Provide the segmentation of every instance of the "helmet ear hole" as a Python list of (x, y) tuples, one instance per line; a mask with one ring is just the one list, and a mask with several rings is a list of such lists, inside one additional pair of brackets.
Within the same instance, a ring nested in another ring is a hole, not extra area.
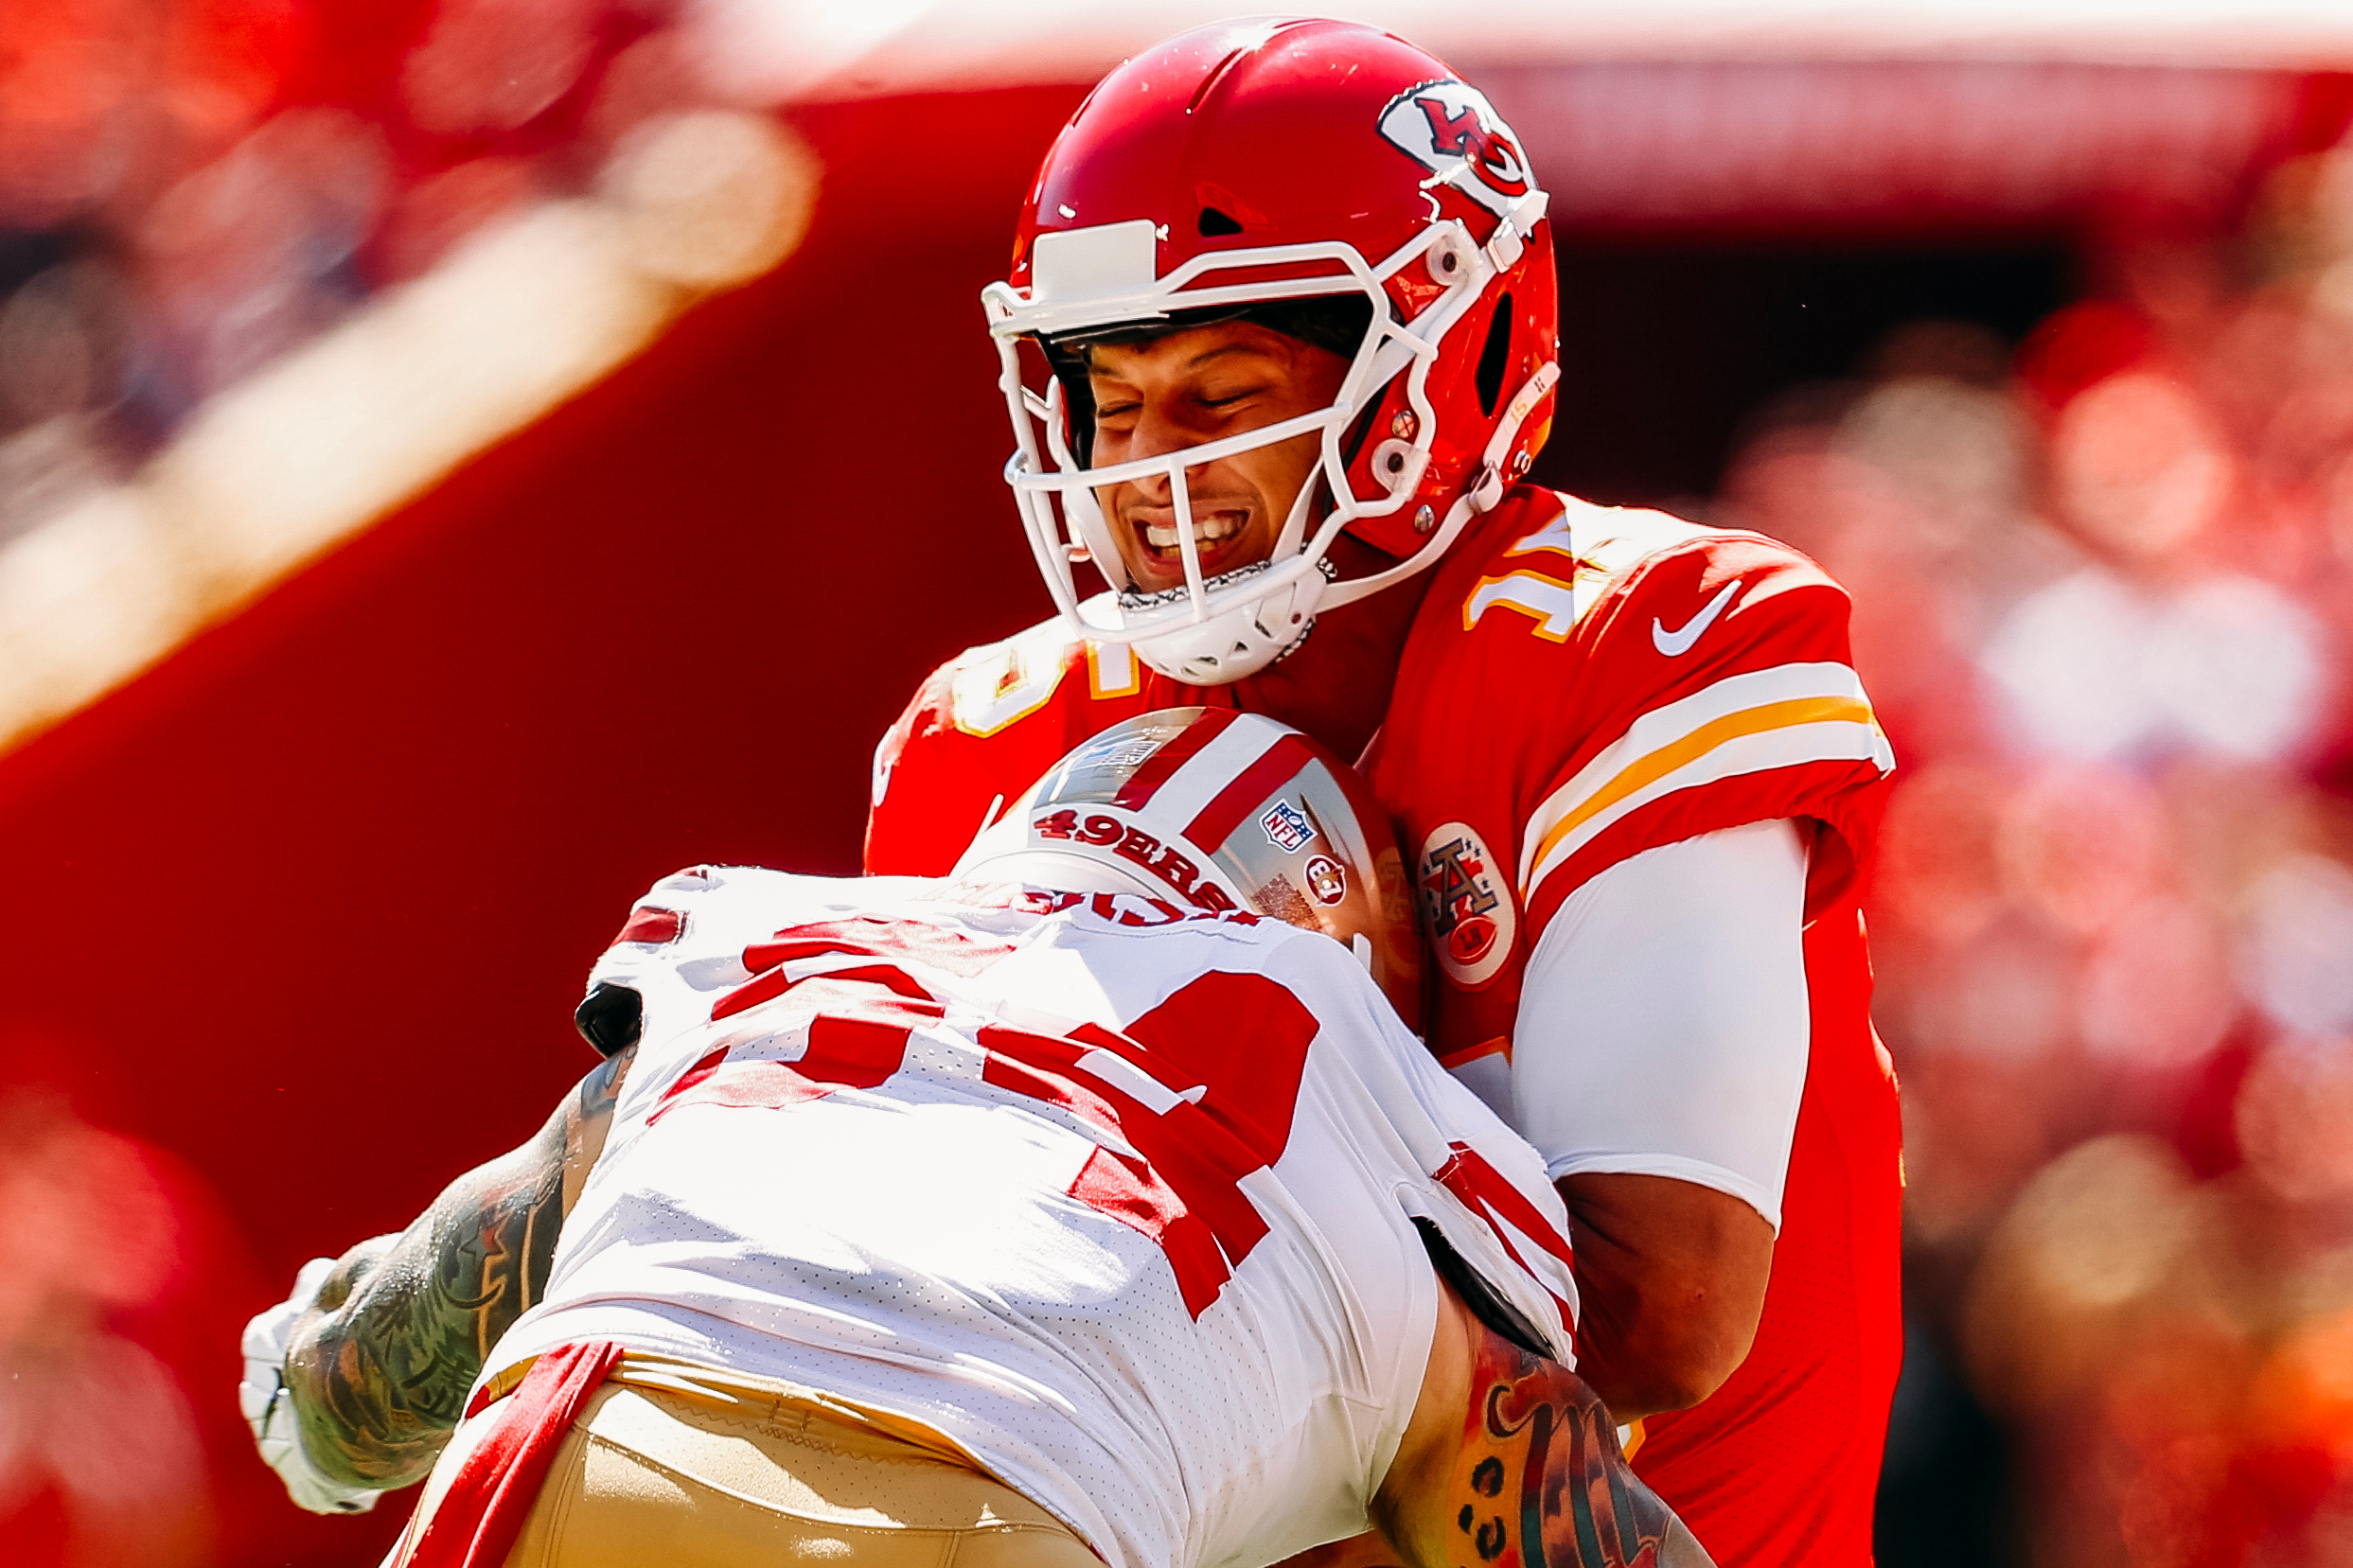
[(1427, 454), (1408, 442), (1392, 438), (1382, 442), (1375, 449), (1371, 465), (1375, 480), (1393, 495), (1410, 490), (1419, 481), (1427, 464)]
[(1507, 291), (1498, 297), (1476, 371), (1475, 384), (1482, 414), (1492, 417), (1497, 405), (1506, 370), (1509, 363), (1513, 296)]
[(1200, 210), (1197, 220), (1197, 231), (1204, 238), (1242, 234), (1244, 230), (1243, 224), (1230, 215), (1214, 206), (1206, 206)]
[(1464, 276), (1470, 264), (1469, 243), (1458, 229), (1449, 228), (1439, 235), (1425, 255), (1425, 266), (1433, 281), (1444, 286), (1451, 286)]

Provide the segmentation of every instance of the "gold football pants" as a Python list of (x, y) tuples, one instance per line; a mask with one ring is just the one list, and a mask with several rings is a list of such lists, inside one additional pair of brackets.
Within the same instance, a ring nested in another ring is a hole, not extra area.
[[(566, 1436), (505, 1568), (771, 1568), (777, 1564), (823, 1562), (829, 1568), (1103, 1568), (1100, 1560), (1067, 1525), (917, 1427), (891, 1431), (818, 1402), (731, 1380), (713, 1389), (685, 1379), (656, 1386), (625, 1371), (594, 1393)], [(491, 1427), (495, 1405), (460, 1431), (429, 1479), (417, 1511), (426, 1518), (475, 1436)]]

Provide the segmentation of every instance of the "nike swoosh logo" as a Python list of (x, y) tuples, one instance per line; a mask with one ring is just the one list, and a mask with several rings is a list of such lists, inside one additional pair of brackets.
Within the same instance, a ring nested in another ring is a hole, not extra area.
[(1736, 579), (1721, 590), (1714, 598), (1679, 629), (1670, 631), (1654, 616), (1652, 631), (1654, 643), (1658, 652), (1667, 657), (1676, 657), (1688, 652), (1726, 608), (1742, 587), (1742, 580)]

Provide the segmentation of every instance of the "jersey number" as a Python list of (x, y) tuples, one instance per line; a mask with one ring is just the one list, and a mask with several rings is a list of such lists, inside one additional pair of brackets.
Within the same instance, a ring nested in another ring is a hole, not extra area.
[[(985, 1054), (982, 1082), (1063, 1112), (1088, 1135), (1107, 1135), (1135, 1154), (1099, 1140), (1067, 1192), (1079, 1203), (1150, 1238), (1167, 1257), (1189, 1312), (1197, 1319), (1269, 1228), (1240, 1186), (1242, 1178), (1279, 1160), (1287, 1141), (1308, 1048), (1318, 1030), (1314, 1017), (1289, 990), (1264, 976), (1214, 971), (1202, 975), (1120, 1031), (1088, 1023), (1057, 1036), (990, 1024), (975, 1033)], [(794, 1061), (730, 1060), (724, 1047), (702, 1059), (668, 1092), (654, 1118), (687, 1103), (775, 1109), (818, 1099), (840, 1089), (873, 1089), (904, 1068), (913, 1030), (941, 1021), (946, 1010), (903, 971), (864, 966), (801, 981), (788, 988), (801, 1001), (823, 1007), (807, 1021), (805, 1051)]]

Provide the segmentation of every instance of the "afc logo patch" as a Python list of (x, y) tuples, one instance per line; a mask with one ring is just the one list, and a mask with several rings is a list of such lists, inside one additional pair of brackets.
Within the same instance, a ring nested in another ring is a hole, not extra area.
[(1377, 122), (1381, 135), (1428, 168), (1435, 178), (1424, 185), (1448, 185), (1500, 217), (1535, 186), (1517, 137), (1480, 92), (1459, 80), (1443, 79), (1421, 85), (1398, 96), (1384, 108)]
[(1316, 837), (1315, 829), (1304, 813), (1286, 800), (1278, 800), (1259, 818), (1259, 823), (1271, 843), (1288, 853), (1296, 854)]
[(1459, 820), (1436, 826), (1424, 839), (1414, 865), (1423, 918), (1433, 949), (1450, 980), (1466, 991), (1481, 988), (1497, 977), (1511, 952), (1516, 930), (1516, 911), (1509, 885), (1498, 885), (1489, 850), (1474, 829)]

